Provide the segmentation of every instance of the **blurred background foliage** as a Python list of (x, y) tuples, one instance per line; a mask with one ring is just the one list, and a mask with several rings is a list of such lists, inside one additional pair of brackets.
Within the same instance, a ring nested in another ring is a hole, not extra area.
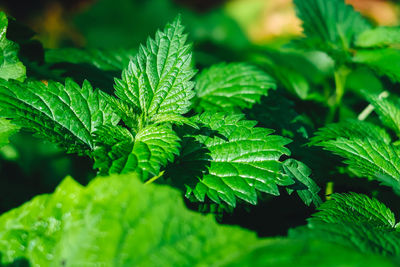
[[(301, 51), (293, 48), (287, 43), (302, 34), (301, 22), (296, 16), (292, 0), (64, 0), (0, 0), (0, 9), (16, 19), (16, 28), (26, 24), (36, 32), (8, 37), (20, 44), (22, 59), (28, 70), (28, 76), (44, 80), (49, 79), (60, 80), (69, 75), (80, 83), (86, 78), (94, 85), (106, 91), (112, 91), (113, 77), (118, 77), (140, 43), (180, 13), (190, 39), (194, 44), (194, 56), (198, 70), (221, 61), (251, 61), (273, 75), (278, 82), (278, 90), (273, 92), (250, 110), (245, 111), (247, 118), (259, 121), (260, 126), (276, 129), (277, 133), (295, 140), (289, 146), (294, 156), (311, 167), (315, 179), (325, 192), (333, 189), (328, 185), (334, 175), (335, 192), (369, 192), (391, 200), (393, 195), (390, 189), (378, 187), (378, 183), (355, 179), (349, 180), (349, 173), (332, 168), (338, 165), (343, 166), (338, 158), (318, 148), (306, 146), (307, 140), (317, 128), (325, 124), (329, 111), (326, 104), (333, 82), (334, 61), (321, 51)], [(71, 175), (85, 185), (95, 174), (90, 159), (65, 154), (53, 145), (39, 141), (28, 133), (23, 132), (11, 137), (11, 143), (0, 150), (0, 213), (17, 206), (38, 194), (53, 191), (56, 185), (67, 175)], [(227, 223), (237, 223), (257, 231), (261, 235), (286, 234), (287, 229), (304, 223), (313, 210), (303, 205), (300, 200), (282, 192), (283, 197), (275, 198), (266, 197), (258, 206), (239, 206), (233, 214), (223, 214), (222, 220)], [(376, 77), (370, 70), (361, 67), (354, 70), (347, 78), (348, 97), (344, 98), (340, 112), (331, 121), (357, 117), (367, 104), (366, 100), (360, 100), (361, 90), (367, 86), (372, 91), (378, 92), (395, 86), (390, 80)], [(377, 0), (346, 0), (375, 25), (399, 25), (400, 4), (395, 1)], [(99, 55), (96, 49), (111, 51), (106, 61)], [(276, 215), (273, 221), (263, 215), (270, 213)], [(79, 51), (73, 48), (85, 48)]]
[[(142, 0), (43, 0), (39, 1), (19, 0), (1, 0), (0, 9), (30, 27), (37, 33), (37, 37), (46, 48), (56, 48), (64, 46), (107, 48), (135, 47), (146, 38), (149, 33), (162, 26), (165, 22), (170, 20), (178, 13), (182, 14), (192, 38), (197, 41), (211, 40), (217, 43), (229, 43), (230, 46), (243, 47), (249, 40), (253, 43), (262, 44), (273, 42), (301, 34), (301, 23), (296, 16), (292, 0)], [(350, 4), (376, 24), (390, 26), (397, 25), (399, 21), (399, 6), (396, 1), (378, 0), (346, 0)]]

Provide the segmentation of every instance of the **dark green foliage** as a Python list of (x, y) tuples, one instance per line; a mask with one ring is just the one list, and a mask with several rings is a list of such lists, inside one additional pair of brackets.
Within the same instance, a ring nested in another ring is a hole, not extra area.
[[(225, 10), (219, 8), (201, 15), (185, 9), (161, 30), (155, 30), (165, 19), (176, 16), (177, 5), (166, 0), (133, 1), (117, 0), (111, 4), (101, 0), (94, 9), (76, 19), (89, 43), (86, 49), (70, 48), (46, 50), (32, 38), (34, 34), (16, 26), (0, 11), (0, 209), (18, 207), (0, 215), (0, 265), (30, 264), (36, 266), (398, 266), (400, 262), (400, 236), (398, 219), (400, 187), (400, 101), (398, 95), (399, 69), (399, 27), (375, 27), (342, 0), (294, 0), (298, 16), (303, 21), (304, 37), (282, 46), (275, 43), (267, 47), (249, 44)], [(42, 194), (28, 201), (34, 194), (51, 192), (67, 173), (78, 174), (77, 179), (67, 178), (50, 194)], [(287, 237), (261, 237), (267, 233), (271, 235), (284, 234), (292, 226)], [(46, 184), (43, 190), (28, 190), (37, 184)], [(32, 192), (17, 201), (16, 192)], [(152, 30), (156, 35), (137, 47)], [(136, 32), (128, 30), (137, 24), (142, 28)], [(256, 230), (258, 234), (246, 230), (243, 226)], [(188, 36), (181, 21), (188, 25)], [(124, 22), (119, 29), (118, 21)]]

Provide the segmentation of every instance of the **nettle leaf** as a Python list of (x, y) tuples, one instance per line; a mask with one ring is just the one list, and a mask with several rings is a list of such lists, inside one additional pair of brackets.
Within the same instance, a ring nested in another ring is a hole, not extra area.
[(287, 191), (291, 194), (295, 190), (299, 196), (303, 201), (306, 205), (310, 205), (312, 203), (317, 207), (323, 202), (318, 195), (320, 189), (316, 183), (310, 178), (311, 173), (311, 169), (303, 163), (293, 159), (288, 159), (283, 162), (283, 167), (284, 171), (291, 179), (295, 181), (294, 184), (287, 187)]
[(392, 211), (379, 201), (360, 194), (350, 193), (352, 194), (333, 194), (331, 199), (320, 206), (318, 211), (309, 221), (307, 226), (294, 229), (289, 232), (289, 236), (293, 237), (302, 238), (321, 239), (330, 242), (337, 243), (361, 250), (362, 252), (371, 253), (371, 252), (391, 256), (400, 256), (400, 233), (396, 227), (395, 217)]
[(13, 124), (8, 120), (6, 119), (0, 118), (0, 148), (8, 144), (9, 142), (9, 137), (16, 133), (19, 129), (19, 127)]
[(303, 26), (304, 32), (307, 38), (319, 40), (319, 44), (327, 47), (331, 49), (343, 49), (347, 50), (351, 45), (355, 36), (360, 33), (370, 28), (369, 23), (362, 17), (360, 13), (356, 12), (352, 6), (346, 4), (344, 0), (293, 0), (296, 7), (298, 16), (303, 22)]
[(122, 79), (115, 79), (115, 94), (122, 100), (130, 104), (142, 117), (143, 121), (150, 122), (153, 120), (155, 115), (168, 114), (173, 114), (180, 115), (189, 111), (191, 104), (191, 100), (194, 96), (193, 88), (194, 84), (191, 80), (195, 73), (192, 67), (191, 60), (191, 46), (185, 44), (187, 37), (183, 32), (184, 29), (178, 17), (175, 21), (165, 27), (164, 32), (158, 31), (154, 39), (149, 38), (146, 45), (140, 47), (137, 55), (129, 64), (128, 68), (123, 71), (122, 75)]
[(353, 62), (363, 64), (375, 71), (380, 75), (389, 77), (392, 81), (396, 82), (400, 82), (400, 50), (392, 48), (384, 48), (380, 49), (376, 49), (370, 50), (371, 49), (361, 50), (357, 50), (353, 58), (352, 57)]
[[(384, 140), (388, 137), (374, 138), (367, 135), (364, 136), (360, 135), (343, 134), (344, 130), (336, 125), (333, 127), (328, 125), (329, 130), (323, 128), (317, 132), (313, 143), (346, 159), (344, 162), (348, 164), (350, 171), (359, 177), (365, 177), (379, 181), (388, 186), (391, 186), (397, 193), (400, 189), (400, 152), (398, 148)], [(374, 128), (369, 127), (367, 123), (359, 123), (360, 129), (365, 126), (365, 129), (360, 131), (362, 133)], [(335, 137), (333, 130), (338, 129)], [(330, 133), (325, 135), (326, 131)]]
[(126, 163), (127, 159), (129, 155), (132, 151), (134, 142), (134, 137), (128, 129), (121, 126), (115, 126), (105, 125), (98, 128), (94, 133), (94, 141), (96, 146), (95, 150), (93, 154), (95, 160), (93, 168), (99, 170), (99, 174), (104, 175), (115, 173), (120, 173), (124, 167)]
[(203, 110), (212, 110), (229, 112), (230, 111), (239, 111), (244, 108), (250, 108), (255, 103), (259, 102), (262, 95), (266, 95), (269, 89), (276, 89), (276, 85), (273, 79), (263, 71), (253, 66), (242, 63), (222, 63), (213, 66), (208, 69), (204, 70), (197, 76), (195, 89), (198, 99), (198, 107)]
[(220, 113), (206, 112), (191, 119), (200, 126), (200, 130), (188, 129), (181, 130), (182, 147), (180, 156), (176, 160), (174, 165), (168, 167), (166, 174), (175, 183), (179, 186), (185, 186), (187, 190), (186, 197), (193, 196), (199, 201), (204, 202), (206, 196), (216, 203), (221, 203), (221, 200), (232, 206), (236, 206), (236, 197), (252, 204), (257, 204), (257, 191), (265, 192), (274, 195), (279, 195), (278, 185), (286, 186), (295, 182), (282, 172), (282, 165), (279, 160), (282, 155), (291, 155), (289, 150), (284, 146), (291, 141), (281, 136), (271, 135), (273, 130), (255, 127), (256, 121), (242, 120), (243, 115), (227, 115)]
[(356, 46), (368, 48), (371, 47), (382, 47), (387, 46), (396, 45), (400, 44), (400, 27), (386, 27), (378, 27), (371, 29), (365, 31), (358, 35), (355, 42)]
[(127, 67), (130, 61), (137, 52), (131, 49), (110, 50), (90, 49), (64, 48), (60, 49), (53, 49), (45, 51), (45, 61), (52, 64), (57, 63), (66, 63), (80, 64), (84, 63), (94, 65), (96, 68), (107, 71), (119, 71)]
[(344, 162), (347, 163), (350, 171), (359, 177), (365, 177), (379, 181), (385, 185), (392, 187), (398, 193), (400, 189), (400, 152), (398, 148), (392, 144), (390, 136), (381, 128), (366, 122), (347, 121), (343, 123), (331, 124), (323, 128), (318, 130), (315, 137), (312, 138), (311, 144), (321, 146), (337, 155), (345, 158)]
[(14, 79), (22, 81), (26, 78), (26, 69), (22, 62), (18, 59), (19, 45), (7, 39), (6, 36), (8, 24), (8, 20), (6, 14), (0, 10), (0, 78), (7, 80), (10, 79)]
[(211, 215), (204, 216), (186, 209), (179, 192), (165, 186), (153, 185), (143, 185), (134, 174), (95, 178), (87, 187), (83, 187), (70, 178), (66, 178), (58, 187), (53, 194), (39, 196), (18, 208), (3, 214), (0, 218), (0, 251), (2, 255), (0, 264), (11, 264), (14, 260), (27, 259), (32, 266), (90, 266), (94, 265), (111, 266), (246, 266), (253, 263), (259, 266), (290, 266), (295, 260), (298, 266), (358, 266), (362, 265), (387, 266), (395, 266), (390, 260), (374, 255), (359, 253), (351, 249), (329, 243), (314, 240), (284, 239), (280, 238), (260, 239), (253, 233), (234, 226), (225, 226), (217, 224)]
[(367, 95), (368, 100), (375, 109), (374, 110), (378, 115), (383, 124), (394, 131), (400, 137), (400, 98), (392, 95), (387, 98), (380, 97), (375, 95)]
[(140, 174), (144, 181), (151, 177), (159, 174), (160, 168), (173, 160), (175, 155), (179, 154), (179, 138), (169, 125), (156, 125), (152, 124), (139, 131), (135, 137), (125, 128), (118, 126), (110, 127), (108, 126), (100, 128), (96, 133), (96, 144), (99, 146), (95, 153), (95, 168), (99, 168), (101, 174), (126, 173), (134, 172)]
[(1, 116), (9, 118), (14, 118), (13, 122), (23, 127), (33, 131), (38, 135), (46, 139), (56, 143), (63, 147), (69, 152), (86, 153), (94, 149), (93, 133), (99, 126), (107, 124), (116, 125), (120, 119), (112, 111), (107, 101), (100, 95), (98, 90), (94, 90), (88, 81), (85, 81), (81, 87), (70, 79), (67, 79), (64, 85), (60, 83), (50, 81), (47, 85), (38, 81), (23, 83), (15, 81), (8, 81), (0, 80), (0, 100)]
[(336, 123), (328, 124), (324, 127), (319, 129), (315, 136), (310, 140), (310, 145), (315, 145), (315, 144), (340, 137), (349, 138), (347, 139), (356, 138), (368, 138), (382, 141), (387, 144), (391, 144), (392, 140), (390, 136), (386, 131), (386, 130), (374, 124), (368, 122), (356, 120), (349, 119), (342, 122)]
[(385, 229), (395, 229), (396, 225), (395, 216), (393, 212), (385, 205), (374, 198), (370, 198), (366, 195), (353, 193), (347, 194), (333, 194), (330, 200), (321, 205), (317, 213), (313, 215), (314, 219), (329, 223), (336, 223), (349, 222), (357, 224), (362, 223), (368, 223), (368, 225), (378, 228)]

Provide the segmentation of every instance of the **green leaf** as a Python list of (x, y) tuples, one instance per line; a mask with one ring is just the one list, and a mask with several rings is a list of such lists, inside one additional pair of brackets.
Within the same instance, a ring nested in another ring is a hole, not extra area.
[(6, 14), (0, 10), (0, 78), (7, 80), (10, 79), (14, 79), (22, 81), (26, 78), (26, 69), (22, 62), (18, 58), (19, 46), (15, 43), (7, 39), (6, 36), (8, 24), (8, 20)]
[(100, 95), (98, 90), (93, 90), (89, 82), (85, 81), (81, 87), (70, 79), (66, 79), (65, 86), (60, 83), (50, 81), (47, 86), (44, 83), (37, 81), (26, 83), (22, 83), (15, 81), (8, 81), (0, 80), (0, 108), (2, 108), (1, 114), (3, 117), (14, 118), (13, 122), (23, 127), (33, 131), (38, 135), (46, 139), (56, 143), (63, 147), (69, 152), (86, 153), (94, 149), (93, 134), (96, 129), (102, 125), (109, 124), (114, 125), (118, 123), (119, 119), (112, 111), (107, 101)]
[(262, 95), (266, 95), (269, 89), (275, 89), (276, 85), (272, 78), (264, 72), (253, 66), (242, 63), (222, 63), (205, 70), (197, 77), (195, 90), (198, 98), (199, 98), (198, 105), (202, 110), (212, 110), (229, 112), (230, 111), (239, 111), (244, 108), (250, 108), (254, 103), (259, 102)]
[(311, 169), (303, 163), (293, 159), (289, 159), (284, 161), (282, 166), (283, 166), (284, 171), (291, 179), (295, 181), (294, 184), (287, 187), (287, 191), (291, 194), (295, 190), (299, 196), (303, 201), (306, 205), (310, 205), (312, 203), (317, 207), (323, 202), (318, 195), (320, 189), (316, 183), (310, 178), (311, 173)]
[(370, 253), (377, 253), (392, 256), (400, 256), (400, 233), (396, 227), (395, 217), (392, 211), (379, 201), (361, 194), (350, 193), (352, 194), (334, 194), (331, 199), (320, 206), (318, 211), (309, 221), (307, 226), (298, 228), (290, 231), (289, 236), (300, 238), (321, 239), (330, 242), (338, 243), (352, 248), (356, 248), (363, 252)]
[(200, 126), (200, 130), (190, 129), (181, 130), (182, 147), (181, 154), (176, 160), (175, 165), (169, 166), (165, 175), (171, 178), (173, 183), (181, 187), (185, 186), (187, 190), (186, 196), (194, 196), (196, 200), (203, 202), (206, 196), (216, 203), (221, 203), (221, 200), (232, 206), (236, 206), (236, 197), (252, 204), (257, 204), (257, 191), (265, 192), (274, 195), (279, 195), (278, 185), (287, 185), (295, 183), (292, 179), (282, 173), (282, 166), (279, 160), (282, 155), (289, 155), (290, 151), (285, 146), (291, 140), (272, 134), (273, 130), (254, 127), (257, 122), (242, 120), (243, 115), (226, 115), (222, 113), (207, 112), (192, 118)]
[(320, 240), (326, 243), (333, 243), (345, 246), (350, 249), (356, 249), (364, 253), (364, 255), (378, 254), (386, 256), (394, 257), (398, 263), (400, 252), (399, 248), (400, 246), (400, 232), (390, 231), (377, 228), (374, 228), (367, 224), (358, 224), (343, 222), (345, 223), (326, 223), (319, 221), (313, 221), (313, 222), (304, 227), (300, 227), (289, 231), (289, 236), (293, 238), (311, 240)]
[(190, 81), (195, 73), (191, 65), (191, 46), (185, 44), (187, 37), (183, 32), (184, 29), (178, 16), (171, 24), (167, 24), (163, 32), (157, 31), (155, 39), (148, 39), (146, 47), (141, 46), (137, 55), (129, 64), (128, 68), (123, 71), (121, 80), (116, 79), (115, 90), (116, 95), (122, 100), (132, 105), (139, 113), (143, 117), (143, 121), (150, 122), (155, 115), (166, 114), (175, 114), (180, 115), (189, 111), (194, 94), (193, 89), (194, 83)]
[(329, 223), (338, 223), (348, 222), (356, 224), (364, 223), (368, 223), (368, 225), (378, 228), (385, 229), (395, 229), (396, 223), (394, 214), (388, 207), (374, 198), (370, 198), (366, 195), (353, 193), (347, 194), (333, 194), (330, 200), (321, 205), (317, 213), (313, 215), (314, 219)]
[[(321, 146), (339, 156), (345, 158), (345, 163), (349, 164), (349, 168), (357, 177), (365, 177), (379, 181), (386, 185), (391, 186), (397, 193), (400, 189), (400, 151), (387, 140), (388, 136), (383, 135), (382, 137), (376, 136), (380, 132), (378, 127), (373, 127), (365, 123), (358, 123), (359, 129), (351, 128), (351, 123), (349, 124), (334, 124), (322, 129), (318, 131), (313, 139), (315, 145)], [(360, 133), (359, 135), (354, 134), (354, 130)], [(366, 133), (371, 130), (370, 135), (362, 133)], [(352, 129), (353, 132), (346, 131)], [(378, 132), (373, 132), (374, 128)]]
[(111, 50), (89, 49), (84, 50), (75, 48), (64, 48), (58, 49), (47, 50), (45, 54), (45, 61), (48, 63), (67, 63), (65, 62), (76, 64), (85, 63), (93, 65), (97, 68), (103, 70), (107, 71), (112, 70), (116, 70), (120, 71), (128, 66), (129, 62), (135, 55), (135, 51), (131, 50)]
[(278, 238), (274, 239), (266, 239), (262, 245), (260, 245), (248, 253), (241, 253), (233, 256), (232, 260), (225, 266), (257, 266), (292, 267), (290, 266), (303, 267), (317, 266), (326, 267), (351, 266), (394, 266), (396, 264), (382, 257), (368, 253), (370, 254), (355, 253), (354, 249), (336, 245), (316, 239), (305, 240), (299, 239), (287, 239)]
[(98, 146), (95, 153), (95, 168), (99, 168), (101, 174), (124, 173), (129, 173), (134, 172), (139, 174), (145, 180), (159, 174), (160, 168), (173, 160), (175, 155), (179, 154), (179, 138), (169, 125), (155, 125), (153, 124), (146, 127), (138, 132), (135, 137), (126, 129), (119, 126), (108, 126), (100, 128), (96, 133), (96, 143)]
[(378, 256), (358, 253), (353, 250), (321, 241), (286, 239), (258, 239), (255, 234), (237, 227), (218, 225), (211, 215), (205, 216), (187, 210), (178, 192), (168, 187), (155, 185), (144, 185), (133, 175), (121, 175), (94, 179), (87, 187), (82, 187), (70, 178), (66, 178), (58, 187), (53, 194), (39, 196), (18, 208), (4, 214), (0, 218), (0, 242), (1, 264), (8, 264), (17, 259), (27, 259), (32, 266), (90, 266), (94, 265), (111, 266), (246, 266), (250, 264), (257, 266), (292, 266), (294, 260), (300, 266), (369, 266), (396, 266), (388, 260)]
[(93, 168), (99, 170), (99, 174), (104, 175), (115, 173), (120, 173), (124, 167), (130, 154), (132, 151), (134, 143), (134, 138), (132, 134), (128, 129), (118, 126), (105, 125), (98, 128), (94, 133), (94, 140), (96, 147), (94, 153), (93, 152), (95, 162)]
[(335, 139), (339, 137), (343, 137), (348, 139), (357, 138), (369, 138), (375, 140), (380, 140), (389, 145), (392, 141), (390, 135), (386, 131), (386, 130), (378, 126), (368, 122), (349, 119), (339, 123), (328, 124), (324, 127), (319, 129), (315, 136), (311, 140), (310, 145), (314, 145), (318, 143), (323, 142), (327, 140)]
[(302, 99), (308, 99), (313, 96), (316, 92), (310, 90), (313, 84), (320, 84), (328, 77), (332, 77), (334, 63), (332, 59), (325, 53), (318, 51), (307, 51), (291, 49), (283, 49), (281, 48), (277, 50), (261, 49), (259, 58), (255, 58), (256, 62), (265, 68), (277, 81), (277, 83)]
[(393, 81), (398, 82), (400, 81), (400, 50), (391, 48), (381, 48), (383, 49), (363, 50), (358, 50), (353, 58), (353, 62), (363, 64), (367, 66), (377, 72), (377, 74), (387, 76)]
[(400, 44), (400, 27), (386, 27), (377, 27), (373, 29), (366, 30), (357, 36), (355, 44), (356, 46), (368, 48), (373, 47), (380, 47), (387, 46), (396, 45)]
[(374, 110), (378, 115), (383, 124), (394, 131), (399, 137), (400, 135), (400, 98), (396, 96), (392, 95), (387, 98), (380, 97), (376, 95), (369, 94), (367, 97), (368, 100), (375, 109)]
[(329, 49), (342, 49), (347, 50), (352, 44), (354, 36), (370, 28), (369, 24), (361, 15), (361, 14), (355, 11), (352, 6), (345, 4), (345, 0), (293, 0), (296, 7), (298, 16), (303, 22), (303, 27), (305, 35), (309, 38), (318, 40), (321, 46), (325, 46)]
[(96, 264), (107, 266), (191, 266), (200, 262), (205, 265), (220, 261), (229, 255), (240, 251), (243, 242), (250, 246), (257, 241), (255, 234), (233, 227), (218, 226), (211, 216), (203, 216), (186, 210), (179, 193), (166, 187), (142, 185), (135, 176), (129, 175), (94, 179), (87, 188), (83, 188), (69, 177), (59, 186), (54, 194), (39, 196), (19, 208), (0, 216), (0, 250), (3, 254), (2, 262), (7, 263), (19, 257), (26, 257), (35, 266), (52, 266), (62, 264), (66, 266), (86, 266)]
[(19, 130), (19, 127), (13, 124), (8, 120), (1, 118), (0, 119), (0, 148), (8, 144), (9, 142), (9, 137), (11, 136)]

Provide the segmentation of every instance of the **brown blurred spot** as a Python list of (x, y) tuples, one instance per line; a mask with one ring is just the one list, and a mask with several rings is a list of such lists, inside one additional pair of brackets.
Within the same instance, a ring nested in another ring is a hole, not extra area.
[(347, 3), (353, 5), (355, 9), (361, 12), (366, 16), (370, 18), (375, 22), (380, 25), (384, 25), (388, 26), (393, 25), (397, 25), (399, 22), (399, 13), (398, 6), (392, 2), (383, 0), (346, 0)]

